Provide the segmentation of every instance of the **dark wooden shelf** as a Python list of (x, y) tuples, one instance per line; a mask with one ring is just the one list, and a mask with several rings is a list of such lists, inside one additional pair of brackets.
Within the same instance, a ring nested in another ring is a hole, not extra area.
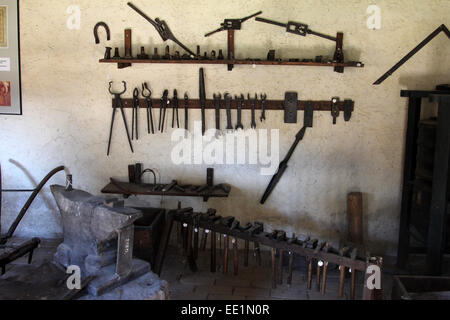
[(111, 63), (118, 64), (120, 68), (128, 67), (134, 64), (187, 64), (210, 65), (254, 65), (277, 66), (301, 66), (324, 67), (347, 67), (364, 68), (364, 64), (360, 62), (334, 63), (336, 62), (306, 62), (300, 61), (296, 62), (288, 61), (276, 61), (254, 60), (156, 60), (144, 59), (146, 60), (138, 59), (101, 59), (99, 63)]
[(230, 189), (226, 192), (220, 185), (208, 188), (201, 192), (195, 191), (205, 187), (201, 186), (178, 186), (185, 189), (184, 192), (174, 188), (174, 189), (163, 193), (162, 189), (167, 185), (161, 184), (154, 185), (152, 184), (136, 184), (121, 182), (112, 183), (112, 182), (103, 188), (101, 192), (105, 194), (112, 194), (128, 196), (137, 195), (163, 196), (184, 197), (192, 197), (215, 198), (228, 198), (231, 188), (227, 186)]

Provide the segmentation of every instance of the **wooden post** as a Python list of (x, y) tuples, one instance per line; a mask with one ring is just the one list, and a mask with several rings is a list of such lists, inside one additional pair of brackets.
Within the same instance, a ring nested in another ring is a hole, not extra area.
[(276, 249), (274, 248), (271, 249), (272, 267), (272, 288), (275, 289), (277, 288), (277, 282), (276, 259)]
[(211, 237), (211, 272), (214, 273), (215, 273), (217, 269), (216, 265), (216, 233), (214, 232), (212, 232)]
[(350, 242), (359, 245), (363, 245), (363, 206), (362, 193), (350, 193), (348, 196), (348, 204), (347, 208), (348, 222), (348, 237)]
[[(234, 60), (235, 58), (235, 44), (234, 46), (235, 41), (234, 40), (235, 30), (231, 29), (229, 29), (228, 32), (228, 60)], [(229, 64), (228, 67), (228, 71), (232, 71), (234, 67), (234, 65), (233, 64)]]

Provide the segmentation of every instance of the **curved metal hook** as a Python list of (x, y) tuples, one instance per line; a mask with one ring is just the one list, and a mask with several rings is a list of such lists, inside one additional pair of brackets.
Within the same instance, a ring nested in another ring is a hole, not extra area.
[(109, 26), (104, 22), (99, 22), (95, 25), (94, 30), (95, 43), (98, 44), (100, 43), (99, 34), (98, 36), (98, 31), (99, 27), (104, 27), (106, 31), (107, 35), (107, 40), (109, 41), (111, 37), (110, 32)]
[(127, 85), (125, 81), (122, 81), (122, 82), (124, 86), (124, 90), (122, 92), (118, 93), (116, 93), (112, 91), (112, 87), (113, 81), (110, 81), (109, 84), (109, 92), (113, 95), (120, 95), (124, 94), (127, 90)]

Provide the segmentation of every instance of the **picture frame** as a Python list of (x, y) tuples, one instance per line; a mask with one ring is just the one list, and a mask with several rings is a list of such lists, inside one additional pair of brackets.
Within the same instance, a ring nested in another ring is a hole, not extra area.
[(19, 0), (0, 0), (0, 115), (22, 115), (22, 99), (21, 76), (20, 38), (19, 7)]

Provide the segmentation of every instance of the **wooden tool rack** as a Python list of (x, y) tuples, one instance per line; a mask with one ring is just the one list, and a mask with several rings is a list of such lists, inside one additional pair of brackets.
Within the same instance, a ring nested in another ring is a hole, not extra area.
[[(276, 60), (272, 61), (256, 59), (247, 59), (243, 60), (227, 58), (223, 60), (215, 59), (205, 59), (201, 57), (197, 57), (194, 59), (186, 60), (169, 58), (171, 59), (140, 59), (132, 57), (132, 34), (130, 29), (126, 29), (124, 39), (125, 54), (126, 58), (108, 58), (100, 59), (99, 62), (102, 63), (117, 64), (118, 68), (122, 69), (130, 67), (134, 64), (185, 64), (208, 65), (227, 65), (229, 71), (232, 71), (235, 65), (250, 65), (255, 66), (259, 65), (270, 66), (289, 66), (324, 67), (333, 67), (335, 72), (344, 73), (344, 69), (349, 67), (354, 68), (364, 68), (364, 64), (360, 62), (350, 61), (351, 62), (337, 61), (338, 60), (320, 62), (308, 61), (286, 61)], [(236, 57), (234, 38), (235, 30), (228, 30), (228, 53), (227, 57)], [(337, 33), (337, 40), (336, 52), (343, 52), (343, 33)]]
[[(345, 121), (350, 121), (353, 112), (355, 104), (353, 100), (346, 100), (342, 101), (338, 98), (334, 98), (329, 101), (298, 101), (298, 110), (303, 111), (308, 103), (313, 103), (315, 111), (325, 112), (327, 111), (331, 112), (335, 106), (339, 111), (344, 113)], [(266, 103), (266, 110), (279, 111), (284, 111), (285, 107), (285, 101), (267, 100)], [(189, 109), (201, 109), (201, 104), (199, 99), (189, 99)], [(125, 108), (133, 108), (133, 99), (121, 99)], [(206, 100), (206, 110), (214, 110), (214, 100)], [(153, 109), (159, 109), (161, 101), (161, 99), (152, 99)], [(245, 110), (251, 110), (251, 103), (245, 99), (242, 109)], [(146, 99), (139, 99), (139, 107), (143, 109), (147, 108)], [(237, 102), (234, 98), (232, 101), (231, 107), (232, 111), (237, 109)], [(220, 107), (221, 111), (226, 109), (225, 102), (222, 97)], [(183, 111), (184, 105), (184, 101), (179, 98), (179, 109)], [(255, 110), (262, 110), (261, 100), (258, 100)], [(115, 99), (112, 99), (112, 108), (115, 104)], [(171, 103), (166, 107), (173, 108), (173, 104)], [(336, 103), (333, 102), (333, 99), (338, 99)]]
[[(344, 274), (342, 270), (352, 269), (352, 288), (351, 296), (354, 300), (355, 294), (355, 287), (356, 271), (365, 273), (368, 267), (374, 260), (359, 255), (353, 259), (346, 255), (342, 255), (334, 249), (330, 248), (327, 252), (321, 251), (318, 247), (318, 241), (315, 241), (313, 247), (309, 247), (297, 240), (293, 239), (275, 239), (271, 237), (271, 233), (264, 232), (264, 226), (260, 223), (256, 223), (243, 229), (234, 218), (230, 218), (235, 224), (236, 228), (231, 227), (222, 223), (223, 218), (220, 216), (216, 216), (216, 211), (211, 209), (206, 214), (198, 213), (194, 213), (192, 208), (168, 211), (165, 225), (156, 259), (155, 272), (160, 275), (161, 273), (174, 222), (178, 222), (184, 226), (183, 237), (183, 246), (189, 259), (196, 259), (199, 244), (198, 240), (200, 229), (204, 230), (204, 238), (209, 232), (211, 236), (211, 272), (216, 272), (217, 257), (216, 236), (219, 234), (235, 239), (233, 250), (237, 251), (237, 239), (245, 241), (245, 248), (246, 252), (244, 265), (248, 265), (249, 243), (252, 242), (256, 244), (258, 248), (262, 245), (273, 248), (272, 255), (272, 274), (274, 288), (277, 283), (282, 283), (283, 255), (283, 251), (291, 253), (291, 259), (289, 268), (291, 273), (293, 264), (293, 254), (305, 257), (309, 261), (320, 261), (341, 266), (341, 275)], [(228, 267), (228, 248), (225, 246), (224, 267), (225, 273)], [(238, 262), (236, 253), (234, 255), (235, 275), (237, 275)], [(275, 260), (274, 250), (279, 250), (279, 255), (278, 264)], [(206, 239), (202, 238), (202, 246), (206, 247)], [(288, 284), (292, 282), (292, 277), (288, 277)], [(194, 237), (194, 245), (191, 243)], [(339, 291), (343, 291), (342, 287)]]
[(182, 191), (178, 189), (172, 189), (166, 192), (162, 191), (166, 185), (162, 184), (137, 184), (120, 182), (120, 187), (118, 187), (117, 183), (110, 183), (103, 188), (101, 192), (105, 194), (116, 194), (123, 195), (126, 197), (137, 195), (163, 196), (172, 197), (201, 197), (206, 199), (213, 198), (228, 198), (231, 188), (225, 191), (224, 189), (219, 186), (213, 186), (203, 191), (199, 192), (202, 186), (179, 186), (186, 190)]
[[(399, 268), (405, 268), (410, 253), (427, 255), (426, 264), (426, 270), (429, 275), (438, 276), (442, 273), (443, 252), (450, 252), (448, 246), (446, 250), (446, 237), (450, 236), (450, 231), (447, 226), (450, 201), (448, 194), (449, 190), (450, 130), (450, 92), (447, 86), (439, 86), (436, 91), (412, 91), (406, 90), (401, 92), (401, 96), (409, 99), (405, 159), (403, 179), (403, 190), (397, 263)], [(417, 158), (419, 141), (419, 125), (421, 121), (422, 101), (426, 98), (438, 104), (438, 112), (435, 143), (435, 149), (431, 187), (420, 184), (417, 179)], [(410, 247), (411, 227), (411, 221), (414, 213), (415, 205), (414, 193), (418, 188), (431, 194), (431, 205), (427, 211), (428, 233), (425, 247), (416, 248)]]

